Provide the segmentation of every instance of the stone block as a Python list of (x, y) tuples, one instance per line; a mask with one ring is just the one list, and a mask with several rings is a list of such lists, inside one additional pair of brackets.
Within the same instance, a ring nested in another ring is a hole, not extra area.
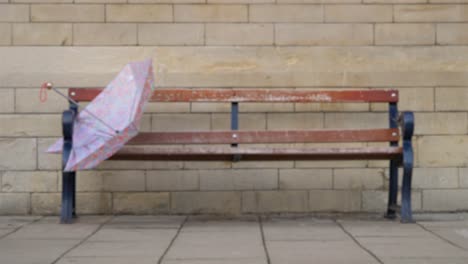
[(278, 45), (295, 46), (293, 45), (332, 46), (342, 46), (373, 45), (373, 26), (370, 24), (277, 24), (275, 28), (275, 43)]
[(237, 169), (235, 170), (206, 170), (200, 171), (200, 189), (212, 191), (215, 190), (253, 190), (274, 189), (278, 188), (278, 171), (275, 169)]
[(103, 5), (87, 5), (85, 4), (79, 5), (61, 4), (43, 4), (39, 5), (31, 5), (31, 20), (34, 22), (104, 22), (105, 11)]
[(289, 189), (331, 189), (333, 180), (332, 175), (332, 169), (279, 169), (279, 188), (288, 190)]
[[(63, 23), (33, 23), (29, 24), (13, 24), (13, 45), (32, 46), (39, 46), (43, 45), (56, 46), (67, 46), (72, 44), (72, 25)], [(36, 96), (36, 101), (38, 101), (36, 93), (34, 93)], [(63, 98), (61, 99), (66, 102)]]
[(149, 191), (176, 191), (199, 190), (199, 184), (200, 170), (157, 170), (155, 171), (146, 171), (146, 189)]
[(24, 215), (30, 213), (30, 194), (26, 193), (0, 193), (0, 215)]
[(161, 5), (138, 4), (126, 5), (117, 5), (106, 5), (106, 20), (109, 22), (169, 22), (173, 21), (173, 7), (170, 5), (161, 4)]
[[(141, 45), (204, 45), (204, 28), (203, 24), (195, 24), (177, 23), (169, 24), (160, 23), (156, 24), (138, 24), (138, 44)], [(167, 103), (169, 105), (175, 103)], [(177, 104), (186, 105), (181, 103)]]
[(214, 192), (175, 192), (171, 193), (171, 210), (175, 213), (188, 213), (192, 214), (197, 213), (207, 213), (224, 214), (235, 215), (240, 214), (241, 208), (241, 194), (238, 192)]
[(120, 214), (155, 214), (159, 213), (168, 212), (170, 206), (170, 202), (169, 193), (163, 192), (158, 193), (154, 192), (123, 192), (121, 193), (113, 193), (113, 213)]
[(391, 5), (324, 5), (324, 12), (325, 22), (392, 22), (393, 8)]
[(361, 195), (360, 191), (336, 190), (310, 190), (309, 193), (309, 207), (310, 211), (317, 212), (324, 211), (328, 212), (332, 211), (339, 212), (355, 212), (361, 210)]
[(0, 138), (0, 170), (32, 170), (36, 169), (37, 165), (37, 144), (35, 138)]
[(333, 189), (342, 189), (346, 190), (353, 189), (379, 189), (383, 188), (384, 184), (384, 169), (377, 169), (368, 168), (364, 169), (334, 169), (333, 174)]
[(78, 23), (73, 26), (73, 44), (76, 46), (116, 46), (137, 45), (137, 27), (135, 24), (117, 23), (109, 23), (105, 24), (101, 23), (92, 24), (88, 23)]
[(58, 173), (55, 171), (5, 171), (2, 176), (2, 192), (54, 192), (58, 191)]
[(230, 5), (174, 5), (174, 18), (176, 22), (247, 22), (248, 18), (248, 13), (246, 5), (237, 5), (234, 4)]
[(249, 21), (254, 22), (276, 22), (274, 23), (283, 22), (291, 23), (304, 22), (319, 22), (323, 21), (323, 10), (322, 6), (318, 5), (305, 5), (296, 4), (292, 5), (250, 5), (249, 10)]
[(430, 24), (375, 24), (375, 44), (378, 45), (434, 45), (435, 43), (436, 30), (434, 25)]
[(273, 25), (269, 24), (263, 24), (259, 23), (253, 24), (244, 24), (236, 23), (226, 24), (218, 23), (216, 24), (207, 24), (205, 36), (206, 40), (206, 45), (215, 45), (219, 46), (226, 45), (272, 45), (274, 41), (274, 32)]
[(304, 212), (308, 210), (308, 196), (307, 191), (258, 191), (254, 192), (242, 192), (242, 211), (245, 213), (273, 213), (300, 212)]

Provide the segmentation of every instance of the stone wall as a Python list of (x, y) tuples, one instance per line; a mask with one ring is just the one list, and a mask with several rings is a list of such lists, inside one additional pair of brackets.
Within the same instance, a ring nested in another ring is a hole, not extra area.
[[(50, 92), (47, 103), (39, 104), (38, 87), (43, 81), (50, 80), (59, 88), (104, 86), (126, 62), (153, 57), (158, 87), (212, 87), (221, 88), (242, 87), (303, 89), (398, 88), (401, 95), (400, 109), (416, 112), (416, 167), (414, 173), (414, 209), (420, 211), (451, 211), (468, 209), (468, 103), (468, 1), (462, 0), (105, 0), (0, 0), (0, 214), (53, 214), (58, 212), (60, 204), (60, 157), (43, 153), (45, 148), (61, 136), (60, 112), (67, 107), (64, 100)], [(286, 161), (276, 162), (105, 162), (96, 170), (78, 173), (78, 213), (241, 213), (262, 212), (381, 211), (385, 209), (388, 174), (387, 162), (363, 161), (319, 162)], [(335, 128), (386, 127), (386, 106), (377, 104), (283, 104), (241, 104), (240, 129)], [(149, 105), (142, 124), (143, 131), (228, 129), (229, 106), (225, 104), (176, 103), (162, 104)]]

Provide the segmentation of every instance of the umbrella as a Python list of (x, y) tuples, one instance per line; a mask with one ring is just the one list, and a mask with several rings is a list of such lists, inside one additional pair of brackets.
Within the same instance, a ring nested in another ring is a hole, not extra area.
[[(73, 171), (94, 168), (101, 162), (110, 157), (123, 147), (125, 143), (138, 134), (139, 125), (143, 112), (143, 108), (145, 104), (149, 99), (154, 89), (152, 61), (149, 59), (144, 61), (131, 63), (127, 64), (114, 80), (109, 83), (104, 90), (77, 115), (74, 125), (72, 150), (64, 171)], [(59, 139), (56, 143), (49, 147), (48, 152), (56, 153), (61, 152), (63, 144), (63, 139)]]

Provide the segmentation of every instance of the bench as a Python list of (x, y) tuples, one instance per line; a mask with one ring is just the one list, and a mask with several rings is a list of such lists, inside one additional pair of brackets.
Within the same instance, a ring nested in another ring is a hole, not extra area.
[[(231, 104), (231, 131), (158, 132), (140, 133), (126, 144), (124, 148), (109, 159), (116, 160), (138, 160), (231, 161), (302, 160), (389, 160), (389, 191), (387, 212), (385, 216), (390, 219), (395, 219), (398, 210), (402, 222), (412, 222), (411, 195), (411, 184), (413, 161), (412, 137), (414, 126), (414, 118), (411, 112), (398, 113), (398, 90), (365, 90), (317, 91), (266, 89), (157, 89), (149, 101), (156, 102), (227, 102)], [(273, 131), (239, 131), (239, 124), (238, 120), (239, 106), (241, 102), (322, 103), (388, 103), (388, 128), (371, 129), (303, 130)], [(70, 223), (75, 216), (75, 172), (63, 172), (63, 181), (61, 219), (61, 223)], [(325, 143), (364, 142), (389, 142), (389, 147), (374, 147), (370, 146), (349, 148), (341, 147), (320, 148), (312, 147), (268, 147), (268, 143)], [(64, 167), (67, 162), (73, 142), (72, 133), (77, 107), (71, 103), (70, 109), (63, 112), (63, 133), (64, 141), (62, 162)], [(67, 95), (79, 102), (87, 102), (93, 100), (102, 90), (98, 88), (88, 89), (70, 88)], [(398, 184), (398, 167), (403, 167), (401, 206), (397, 206)], [(164, 147), (165, 144), (181, 144), (180, 148)], [(249, 147), (248, 144), (260, 144), (266, 144), (267, 147)]]

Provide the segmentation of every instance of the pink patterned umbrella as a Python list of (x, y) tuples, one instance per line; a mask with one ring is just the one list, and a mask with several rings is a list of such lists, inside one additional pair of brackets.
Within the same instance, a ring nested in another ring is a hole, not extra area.
[[(151, 59), (143, 61), (127, 64), (114, 80), (108, 84), (106, 88), (90, 103), (78, 114), (74, 125), (72, 150), (64, 171), (73, 171), (94, 168), (101, 162), (107, 159), (121, 149), (125, 143), (138, 134), (139, 125), (143, 112), (143, 107), (149, 99), (154, 89), (154, 85), (152, 65)], [(63, 144), (63, 138), (51, 146), (46, 152), (56, 153), (61, 152)]]

